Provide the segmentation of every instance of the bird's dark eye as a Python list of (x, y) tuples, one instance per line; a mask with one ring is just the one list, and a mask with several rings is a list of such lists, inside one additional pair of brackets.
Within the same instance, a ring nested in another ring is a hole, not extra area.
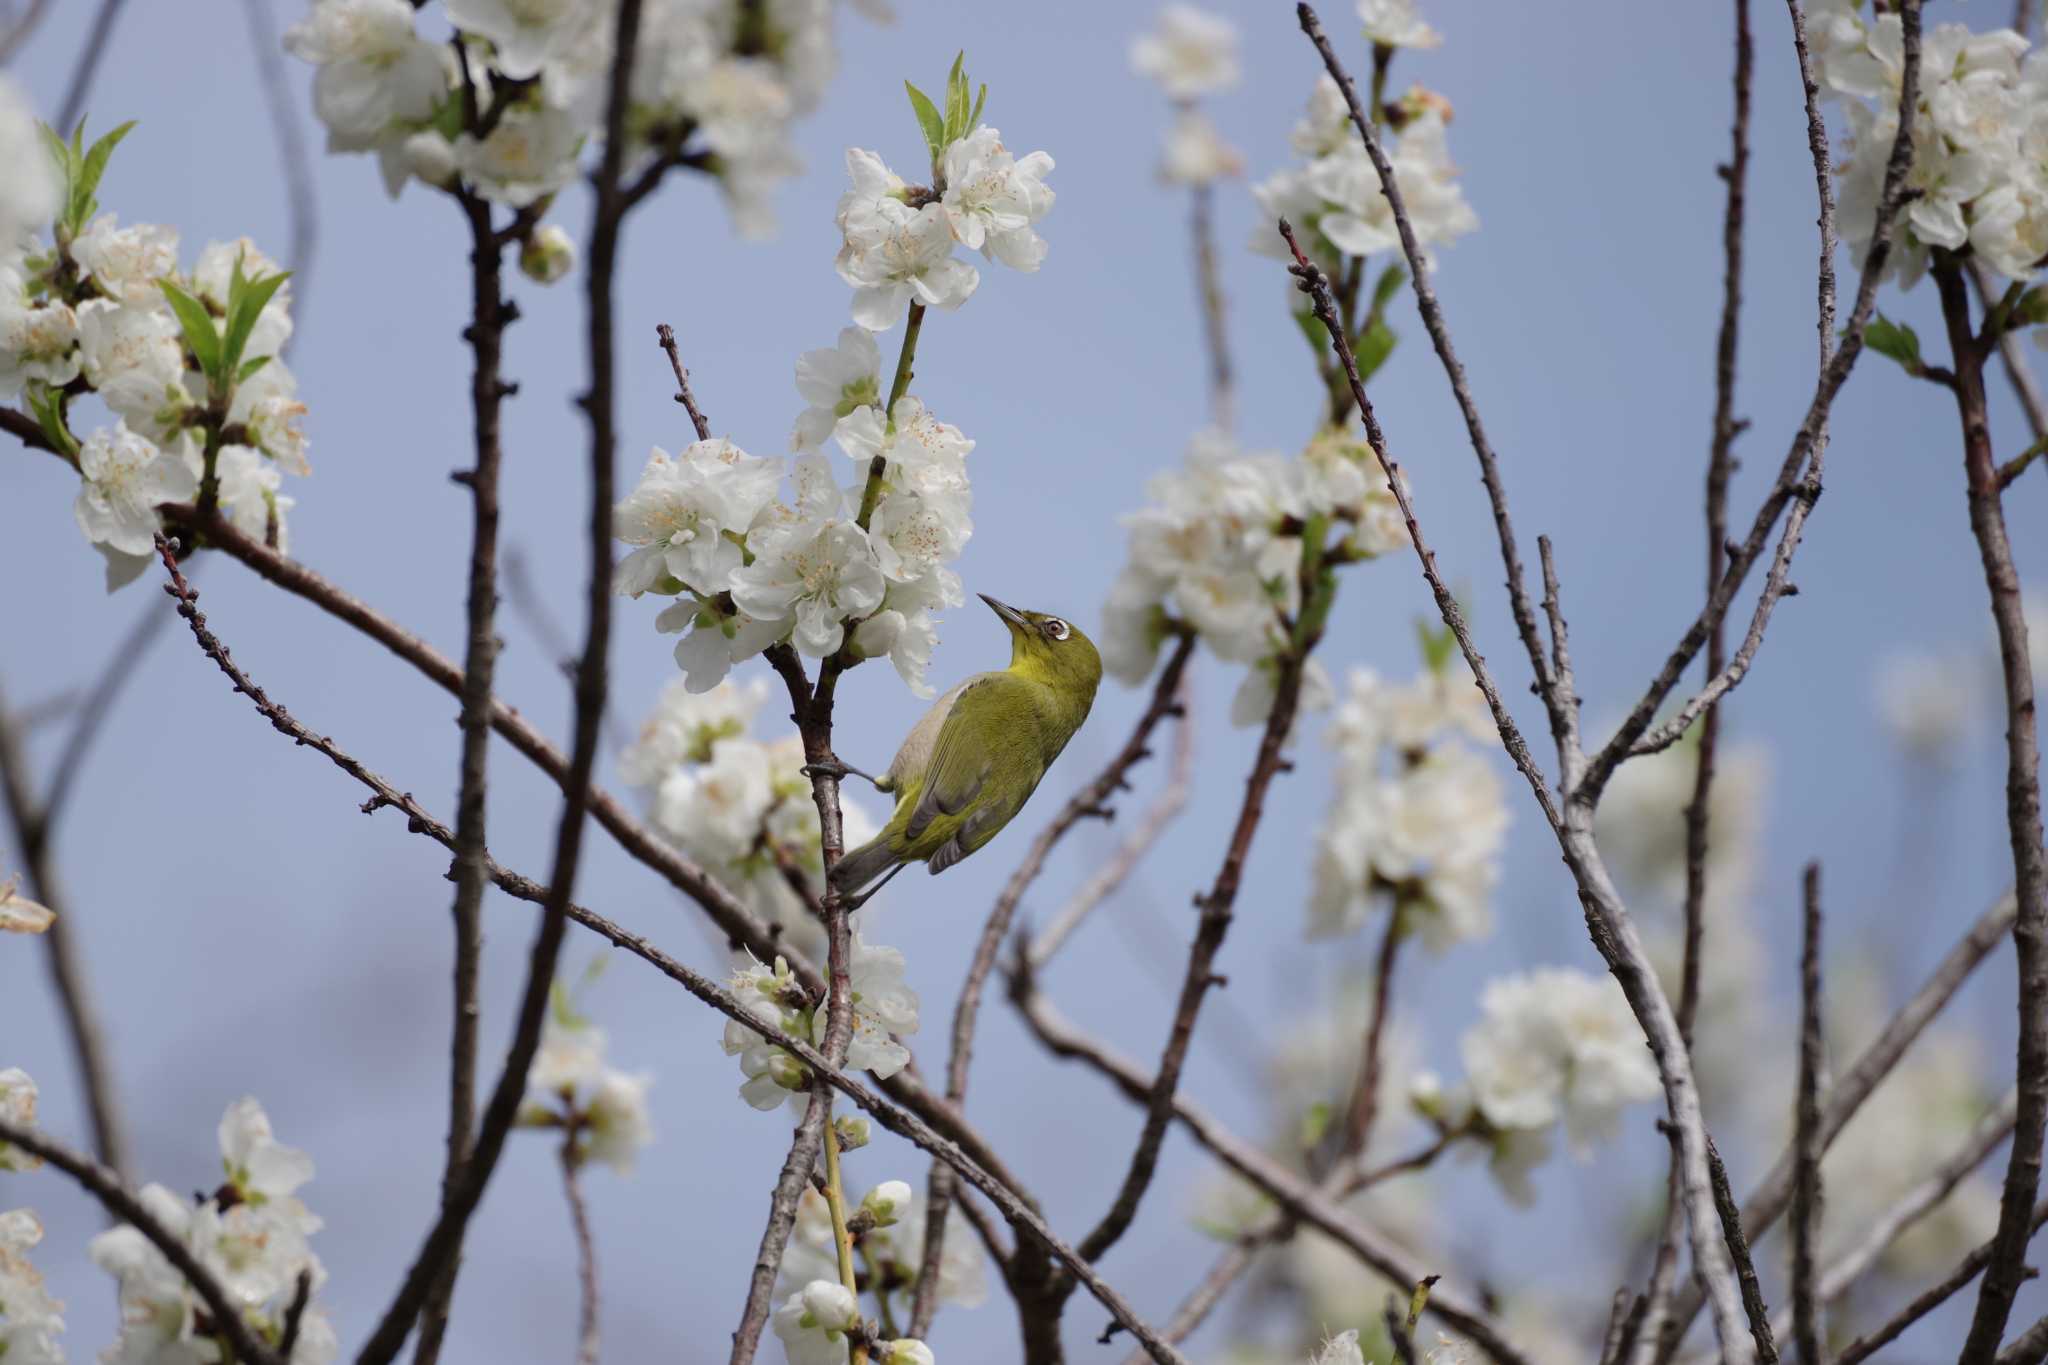
[(1070, 628), (1065, 621), (1054, 618), (1048, 621), (1045, 627), (1046, 634), (1055, 641), (1064, 641), (1070, 636)]

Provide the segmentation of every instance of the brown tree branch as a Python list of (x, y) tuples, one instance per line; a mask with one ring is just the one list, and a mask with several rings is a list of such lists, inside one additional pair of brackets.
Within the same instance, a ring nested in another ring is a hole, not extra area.
[[(1996, 1237), (1981, 1244), (1965, 1257), (1949, 1275), (1916, 1297), (1880, 1326), (1849, 1344), (1835, 1357), (1835, 1365), (1858, 1365), (1889, 1344), (1914, 1324), (1931, 1313), (1982, 1273), (1991, 1256)], [(2048, 1201), (2043, 1201), (2033, 1212), (2029, 1229), (2037, 1232), (2048, 1220)]]
[(1801, 1022), (1794, 1139), (1795, 1164), (1791, 1211), (1793, 1340), (1801, 1365), (1824, 1365), (1822, 1299), (1817, 1286), (1816, 1256), (1823, 1214), (1819, 1094), (1824, 1045), (1822, 1017), (1820, 864), (1808, 863), (1803, 874), (1803, 924), (1801, 966)]
[(589, 572), (585, 645), (575, 684), (574, 735), (554, 849), (550, 891), (533, 944), (513, 1040), (456, 1189), (378, 1326), (358, 1356), (358, 1365), (383, 1365), (396, 1354), (436, 1280), (459, 1252), (463, 1236), (512, 1126), (538, 1044), (568, 920), (567, 910), (579, 861), (606, 696), (611, 610), (613, 491), (616, 454), (613, 295), (618, 244), (626, 209), (620, 189), (630, 77), (639, 37), (641, 0), (621, 0), (616, 18), (602, 153), (594, 180), (595, 202), (589, 241), (587, 347), (591, 379), (583, 404), (590, 423), (591, 490), (588, 532)]
[(236, 1359), (248, 1365), (284, 1365), (280, 1358), (254, 1332), (215, 1276), (194, 1254), (181, 1237), (164, 1226), (114, 1171), (39, 1131), (0, 1119), (0, 1141), (36, 1156), (72, 1178), (100, 1201), (110, 1215), (135, 1227), (182, 1274), (206, 1306), (218, 1331), (234, 1347)]
[(130, 1141), (109, 1052), (104, 1022), (86, 975), (71, 904), (58, 875), (51, 839), (51, 803), (35, 801), (25, 748), (4, 703), (0, 699), (0, 791), (33, 894), (55, 917), (43, 935), (49, 970), (86, 1103), (99, 1158), (123, 1180), (133, 1179)]
[(1997, 1353), (2014, 1298), (2023, 1280), (2031, 1212), (2040, 1184), (2044, 1134), (2048, 1134), (2048, 1017), (2041, 1005), (2048, 996), (2048, 859), (2044, 859), (2036, 715), (2025, 609), (2007, 531), (1990, 434), (1983, 371), (1985, 349), (1972, 330), (1967, 287), (1954, 259), (1938, 257), (1933, 271), (1950, 340), (1957, 383), (1954, 390), (1962, 429), (1970, 525), (1978, 545), (1998, 638), (2007, 715), (2007, 826), (2014, 867), (2018, 912), (2012, 929), (2019, 970), (2017, 1071), (2018, 1107), (1992, 1258), (1987, 1266), (1960, 1365), (1990, 1365)]
[[(480, 968), (483, 944), (481, 904), (486, 883), (487, 765), (497, 640), (499, 497), (502, 405), (514, 388), (502, 378), (503, 332), (519, 314), (502, 295), (502, 253), (489, 202), (460, 186), (454, 194), (470, 230), (471, 319), (463, 334), (474, 355), (470, 391), (475, 465), (454, 477), (472, 491), (471, 546), (466, 593), (466, 636), (459, 718), (461, 734), (453, 875), (454, 958), (448, 1128), (442, 1190), (444, 1209), (458, 1190), (473, 1136), (480, 1001)], [(428, 1300), (415, 1353), (415, 1365), (431, 1365), (438, 1359), (461, 1262), (453, 1256)]]

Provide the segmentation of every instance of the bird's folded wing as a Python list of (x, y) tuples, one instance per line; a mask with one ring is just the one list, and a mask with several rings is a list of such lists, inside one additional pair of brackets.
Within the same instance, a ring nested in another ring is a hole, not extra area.
[(945, 717), (931, 762), (904, 831), (909, 842), (916, 843), (935, 820), (966, 810), (987, 783), (993, 769), (994, 753), (985, 740), (990, 731), (983, 727), (1000, 725), (999, 701), (1001, 674), (977, 679), (961, 690)]

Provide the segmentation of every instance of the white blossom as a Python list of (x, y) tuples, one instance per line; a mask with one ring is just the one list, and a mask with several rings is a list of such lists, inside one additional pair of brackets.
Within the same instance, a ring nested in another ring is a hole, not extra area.
[(1165, 142), (1158, 176), (1163, 183), (1197, 186), (1210, 184), (1221, 179), (1238, 177), (1244, 173), (1243, 156), (1226, 141), (1210, 119), (1198, 109), (1188, 108), (1177, 111)]
[(451, 76), (441, 45), (419, 37), (414, 28), (414, 7), (406, 0), (314, 0), (310, 13), (286, 31), (282, 43), (289, 54), (315, 65), (314, 111), (328, 130), (329, 149), (340, 153), (369, 150), (409, 137), (413, 126), (427, 119), (451, 90)]
[(457, 168), (485, 197), (522, 209), (563, 188), (576, 172), (576, 154), (584, 131), (565, 112), (550, 108), (514, 104), (480, 140), (465, 132), (453, 144)]
[[(10, 267), (0, 264), (0, 398), (13, 398), (30, 380), (60, 388), (78, 375), (81, 362), (77, 347), (80, 333), (79, 320), (73, 309), (58, 299), (36, 304), (28, 299), (20, 273)], [(0, 254), (4, 254), (5, 243), (0, 241)]]
[[(919, 1025), (918, 996), (904, 981), (904, 957), (898, 949), (869, 944), (855, 931), (849, 961), (853, 1029), (845, 1065), (854, 1070), (868, 1070), (881, 1079), (888, 1079), (909, 1062), (909, 1051), (891, 1035), (916, 1033)], [(828, 1023), (826, 1010), (815, 1010), (812, 1023), (812, 1043), (822, 1047)]]
[(737, 738), (716, 741), (709, 763), (673, 768), (661, 782), (656, 798), (655, 819), (660, 827), (683, 838), (693, 853), (711, 864), (737, 862), (752, 854), (761, 839), (765, 819), (776, 798), (766, 750), (754, 740)]
[(705, 693), (691, 692), (680, 679), (667, 684), (635, 740), (622, 751), (619, 760), (621, 775), (630, 786), (654, 786), (683, 763), (708, 763), (719, 740), (743, 736), (769, 694), (766, 680), (755, 678), (744, 684), (727, 681)]
[(115, 214), (102, 214), (72, 241), (68, 251), (80, 269), (107, 298), (145, 308), (157, 306), (161, 298), (159, 281), (177, 271), (178, 233), (172, 228), (151, 224), (138, 224), (125, 228), (118, 227)]
[(65, 1357), (57, 1336), (64, 1330), (63, 1304), (50, 1296), (38, 1271), (28, 1260), (28, 1252), (42, 1239), (43, 1227), (34, 1213), (26, 1208), (0, 1212), (0, 1357), (10, 1365), (62, 1365)]
[(62, 187), (37, 128), (33, 110), (18, 83), (0, 75), (0, 257), (4, 257), (18, 240), (49, 225), (57, 214)]
[[(905, 1191), (892, 1191), (893, 1223), (871, 1231), (862, 1238), (863, 1249), (888, 1282), (906, 1295), (913, 1293), (922, 1270), (926, 1213), (923, 1195), (914, 1188), (907, 1189), (907, 1202), (895, 1202)], [(804, 1189), (778, 1281), (782, 1292), (794, 1292), (808, 1281), (837, 1275), (832, 1224), (828, 1202), (814, 1188)], [(956, 1207), (949, 1210), (940, 1261), (937, 1295), (941, 1303), (972, 1309), (987, 1302), (987, 1269), (981, 1243)], [(873, 1190), (862, 1202), (878, 1197)]]
[(1361, 1349), (1357, 1330), (1351, 1328), (1327, 1340), (1310, 1360), (1310, 1365), (1367, 1365)]
[(595, 0), (446, 0), (447, 15), (459, 30), (490, 40), (492, 65), (514, 80), (535, 76), (548, 59), (566, 50), (591, 26), (609, 20)]
[(820, 659), (837, 651), (845, 637), (845, 621), (863, 617), (880, 605), (884, 592), (884, 578), (876, 551), (866, 532), (851, 520), (827, 517), (768, 527), (749, 538), (755, 561), (731, 574), (732, 599), (741, 610), (760, 620), (795, 618), (791, 639), (800, 652)]
[(645, 1074), (629, 1074), (608, 1069), (601, 1077), (584, 1113), (585, 1158), (611, 1166), (620, 1175), (631, 1174), (639, 1150), (652, 1141), (653, 1133), (646, 1095), (652, 1079)]
[(193, 400), (183, 384), (186, 368), (179, 326), (167, 311), (156, 307), (132, 306), (108, 300), (90, 300), (79, 307), (80, 356), (85, 377), (102, 399), (134, 428), (153, 437), (168, 437), (177, 425), (176, 415)]
[(0, 878), (0, 931), (27, 934), (39, 934), (45, 932), (55, 920), (54, 912), (20, 894), (18, 880), (10, 878)]
[(751, 456), (727, 439), (698, 441), (673, 458), (657, 447), (652, 452), (636, 488), (618, 503), (614, 513), (616, 538), (637, 548), (617, 566), (614, 591), (635, 596), (658, 588), (664, 576), (707, 596), (727, 590), (745, 558), (736, 537), (745, 536), (759, 515), (774, 501), (782, 472), (775, 460)]
[(857, 233), (850, 227), (836, 263), (840, 275), (855, 291), (851, 312), (855, 322), (873, 332), (892, 327), (911, 302), (944, 309), (956, 309), (973, 293), (980, 279), (977, 270), (952, 256), (955, 241), (951, 218), (944, 206), (930, 202), (915, 210), (893, 199), (881, 199), (873, 205), (873, 220)]
[[(20, 1067), (0, 1068), (0, 1118), (17, 1127), (34, 1127), (39, 1089), (33, 1079)], [(33, 1169), (41, 1165), (41, 1159), (0, 1141), (0, 1171), (21, 1171)]]
[(905, 1338), (884, 1343), (879, 1348), (878, 1365), (935, 1365), (935, 1356), (928, 1346), (919, 1340)]
[(984, 124), (946, 147), (943, 159), (945, 190), (941, 201), (955, 239), (968, 248), (1020, 271), (1037, 271), (1048, 247), (1032, 226), (1051, 209), (1055, 196), (1042, 180), (1055, 166), (1049, 154), (1038, 150), (1017, 161), (1005, 147), (997, 130)]
[[(803, 1062), (759, 1032), (735, 1020), (728, 1020), (723, 1029), (722, 1048), (727, 1055), (738, 1057), (745, 1080), (739, 1094), (750, 1106), (764, 1111), (801, 1101), (809, 1080)], [(810, 1009), (786, 962), (779, 957), (771, 969), (743, 954), (730, 982), (731, 991), (742, 1008), (768, 1026), (772, 1037), (804, 1037), (810, 1032)]]
[(237, 383), (229, 414), (229, 423), (244, 426), (250, 442), (287, 471), (302, 477), (312, 473), (307, 455), (309, 443), (300, 425), (309, 410), (297, 397), (297, 380), (281, 359), (273, 357), (253, 375)]
[(808, 405), (797, 419), (790, 443), (793, 451), (814, 450), (830, 437), (839, 423), (860, 408), (879, 405), (879, 351), (873, 333), (864, 328), (850, 326), (841, 330), (835, 347), (804, 352), (797, 360), (795, 386)]
[(1162, 7), (1153, 29), (1132, 39), (1129, 62), (1136, 73), (1156, 81), (1169, 96), (1179, 101), (1234, 88), (1241, 80), (1236, 26), (1222, 16), (1189, 5), (1175, 3)]
[(150, 553), (161, 524), (155, 509), (161, 503), (186, 500), (197, 494), (198, 477), (178, 454), (161, 449), (129, 429), (124, 422), (95, 431), (82, 445), (79, 460), (82, 482), (73, 507), (78, 524), (88, 540), (127, 555), (142, 556)]
[(1543, 968), (1492, 980), (1481, 993), (1481, 1019), (1462, 1037), (1461, 1049), (1477, 1107), (1488, 1123), (1499, 1129), (1544, 1130), (1561, 1120), (1573, 1149), (1583, 1157), (1594, 1141), (1610, 1137), (1618, 1128), (1621, 1108), (1659, 1094), (1657, 1069), (1618, 984), (1610, 976), (1593, 976), (1569, 968)]
[(280, 492), (282, 477), (278, 467), (261, 452), (247, 445), (225, 445), (217, 452), (216, 463), (220, 512), (233, 527), (255, 540), (273, 544), (282, 553), (289, 553), (290, 537), (284, 516), (296, 501)]
[(653, 1140), (653, 1132), (646, 1100), (652, 1077), (618, 1071), (605, 1062), (605, 1032), (576, 1010), (570, 990), (559, 982), (554, 986), (538, 1049), (527, 1075), (526, 1092), (516, 1120), (520, 1127), (569, 1130), (575, 1139), (575, 1162), (600, 1161), (624, 1176), (632, 1171), (639, 1151)]
[(818, 1279), (811, 1282), (788, 1299), (774, 1314), (771, 1323), (787, 1354), (789, 1365), (843, 1365), (848, 1353), (846, 1332), (860, 1323), (859, 1305), (853, 1293), (835, 1280)]
[(543, 224), (522, 243), (519, 258), (520, 271), (528, 278), (542, 284), (553, 284), (566, 277), (576, 264), (577, 250), (574, 240), (563, 227), (553, 224)]
[(1433, 48), (1441, 44), (1441, 35), (1417, 14), (1414, 0), (1357, 0), (1357, 12), (1364, 25), (1365, 35), (1377, 45), (1388, 47)]

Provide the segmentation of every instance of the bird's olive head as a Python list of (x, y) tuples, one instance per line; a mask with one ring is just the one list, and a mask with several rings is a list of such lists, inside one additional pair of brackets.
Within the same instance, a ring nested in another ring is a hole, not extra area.
[(1012, 667), (1026, 671), (1050, 685), (1083, 689), (1091, 696), (1101, 677), (1101, 662), (1095, 646), (1079, 628), (1063, 617), (1015, 608), (983, 593), (980, 597), (1009, 629), (1013, 644)]

